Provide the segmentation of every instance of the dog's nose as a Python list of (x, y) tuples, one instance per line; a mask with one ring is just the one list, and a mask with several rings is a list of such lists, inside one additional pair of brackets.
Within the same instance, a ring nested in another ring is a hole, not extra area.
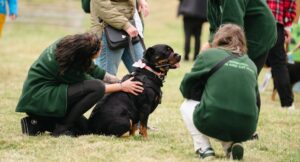
[(175, 52), (174, 56), (177, 61), (178, 59), (178, 63), (181, 59), (181, 55), (180, 55), (176, 53)]

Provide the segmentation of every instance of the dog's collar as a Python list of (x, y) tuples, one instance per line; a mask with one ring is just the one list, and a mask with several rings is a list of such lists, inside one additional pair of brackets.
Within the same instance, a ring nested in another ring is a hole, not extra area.
[(149, 66), (145, 65), (147, 64), (145, 63), (141, 60), (140, 60), (136, 62), (131, 66), (138, 68), (145, 69), (151, 72), (156, 75), (159, 79), (164, 80), (165, 76), (165, 74), (161, 72), (158, 72), (154, 70)]
[(157, 77), (163, 80), (165, 76), (165, 74), (161, 72), (157, 72), (150, 67), (146, 65), (144, 68), (149, 71), (153, 73), (157, 76), (159, 76)]

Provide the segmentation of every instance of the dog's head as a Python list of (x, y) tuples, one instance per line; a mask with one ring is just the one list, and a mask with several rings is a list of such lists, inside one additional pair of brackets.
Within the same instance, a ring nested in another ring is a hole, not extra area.
[(167, 73), (169, 69), (174, 69), (179, 67), (179, 63), (181, 59), (181, 56), (173, 51), (173, 50), (170, 46), (163, 44), (159, 44), (148, 48), (145, 52), (144, 54), (143, 61), (145, 64), (157, 72), (160, 72), (165, 74)]

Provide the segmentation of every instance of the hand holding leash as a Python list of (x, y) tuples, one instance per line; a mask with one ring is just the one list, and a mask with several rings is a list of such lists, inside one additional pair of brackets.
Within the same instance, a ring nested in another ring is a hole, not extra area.
[(131, 78), (121, 83), (120, 84), (121, 90), (125, 92), (131, 93), (135, 95), (138, 95), (138, 93), (142, 93), (144, 89), (142, 86), (143, 84), (141, 82), (137, 81), (133, 81), (132, 82), (133, 78), (132, 76)]
[(137, 28), (132, 25), (131, 25), (125, 30), (131, 38), (133, 38), (137, 36), (138, 36), (138, 30), (136, 29)]

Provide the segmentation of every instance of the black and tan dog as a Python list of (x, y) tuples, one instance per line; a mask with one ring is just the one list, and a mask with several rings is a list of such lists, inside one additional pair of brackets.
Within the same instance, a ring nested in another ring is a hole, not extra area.
[(137, 123), (140, 122), (139, 133), (145, 138), (147, 138), (147, 124), (149, 116), (156, 108), (161, 101), (162, 95), (161, 87), (163, 86), (164, 79), (169, 69), (174, 69), (178, 67), (181, 59), (180, 55), (176, 54), (170, 46), (162, 44), (160, 44), (149, 48), (145, 51), (143, 59), (139, 62), (138, 66), (133, 73), (125, 76), (122, 80), (125, 80), (133, 76), (135, 80), (143, 83), (144, 92), (136, 96), (129, 93), (121, 92), (113, 93), (106, 96), (100, 101), (97, 103), (88, 120), (91, 133), (95, 134), (120, 136), (129, 131), (130, 135), (134, 135), (134, 133), (137, 129)]

